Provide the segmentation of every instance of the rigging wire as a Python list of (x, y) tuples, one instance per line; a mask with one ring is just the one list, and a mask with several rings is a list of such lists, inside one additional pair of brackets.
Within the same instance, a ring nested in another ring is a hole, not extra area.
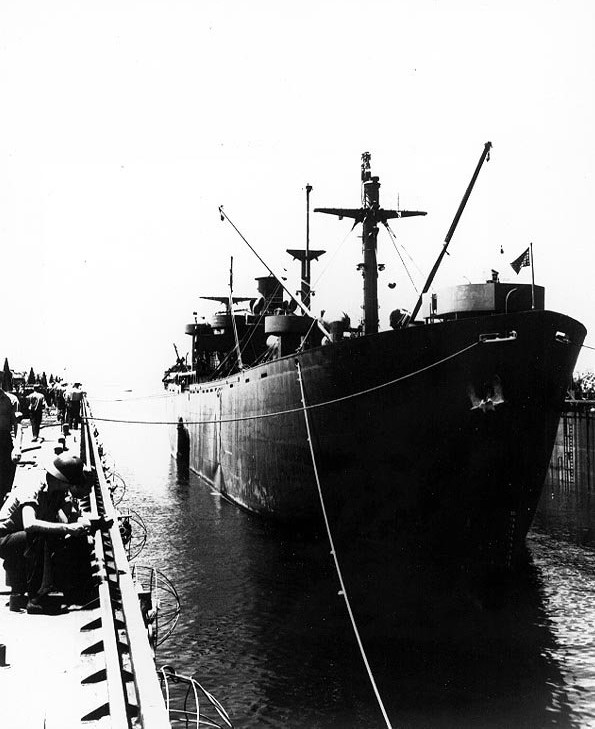
[(126, 402), (130, 402), (146, 400), (157, 399), (161, 399), (170, 397), (170, 393), (164, 392), (163, 393), (151, 394), (140, 396), (131, 397), (113, 398), (92, 398), (94, 403), (103, 403)]
[(233, 255), (231, 258), (230, 277), (229, 290), (230, 288), (229, 301), (229, 312), (232, 323), (237, 353), (237, 366), (241, 372), (244, 368), (242, 357), (242, 353), (240, 345), (235, 317), (235, 313), (233, 307)]
[[(268, 265), (248, 241), (229, 217), (221, 205), (219, 209), (220, 216), (222, 221), (227, 220), (236, 232), (256, 256), (259, 260), (267, 269), (272, 276), (277, 280), (279, 284), (300, 309), (304, 313), (309, 316), (311, 316), (311, 312), (290, 290), (283, 282), (282, 277), (278, 276)], [(329, 333), (320, 321), (317, 322), (324, 335), (329, 336)]]
[(357, 225), (356, 221), (344, 237), (338, 246), (327, 261), (321, 272), (319, 274), (312, 285), (312, 287), (316, 287), (320, 281), (327, 272), (338, 254), (349, 237)]
[(393, 236), (396, 242), (401, 248), (407, 257), (420, 275), (423, 276), (423, 273), (415, 260), (408, 251), (404, 244), (400, 242), (397, 238), (396, 233), (392, 229), (388, 222), (384, 223), (384, 224), (388, 231), (391, 236)]
[(306, 343), (307, 343), (310, 336), (315, 325), (315, 320), (313, 319), (305, 335), (304, 335), (300, 344), (296, 350), (296, 355), (304, 351)]
[(420, 295), (416, 285), (406, 264), (401, 253), (398, 248), (396, 242), (396, 238), (393, 232), (389, 226), (386, 223), (385, 226), (389, 234), (389, 236), (405, 270), (410, 281), (417, 295)]
[[(307, 405), (307, 409), (310, 410), (331, 405), (366, 395), (393, 385), (415, 376), (438, 366), (461, 355), (479, 345), (480, 341), (476, 341), (460, 350), (426, 366), (381, 384), (347, 395), (327, 401)], [(184, 425), (222, 424), (221, 423), (255, 420), (301, 412), (302, 407), (273, 412), (227, 419), (196, 421), (185, 421)], [(92, 420), (106, 422), (115, 422), (131, 424), (156, 425), (178, 425), (179, 421), (150, 421), (104, 418), (89, 416), (85, 416), (84, 420)]]
[[(243, 354), (264, 317), (270, 303), (278, 294), (281, 285), (278, 283), (277, 287), (265, 301), (265, 304), (254, 327), (246, 334), (244, 336), (240, 343), (240, 352)], [(212, 376), (216, 376), (219, 372), (223, 375), (224, 371), (223, 366), (232, 359), (233, 351), (229, 351), (224, 358), (214, 371)], [(227, 371), (228, 375), (232, 373), (233, 369), (231, 366)]]
[(318, 493), (326, 529), (337, 576), (341, 589), (339, 593), (344, 599), (346, 607), (360, 652), (363, 661), (376, 698), (387, 727), (393, 729), (381, 697), (368, 660), (354, 616), (343, 578), (331, 530), (321, 485), (314, 451), (307, 408), (301, 367), (299, 360), (296, 363), (307, 436)]

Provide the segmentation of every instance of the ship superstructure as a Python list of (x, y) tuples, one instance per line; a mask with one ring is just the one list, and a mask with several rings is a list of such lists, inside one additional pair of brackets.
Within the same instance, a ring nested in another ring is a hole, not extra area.
[[(326, 499), (333, 530), (342, 535), (388, 540), (403, 554), (411, 552), (480, 557), (493, 564), (511, 564), (530, 526), (547, 469), (566, 389), (585, 333), (584, 326), (567, 316), (545, 310), (543, 288), (500, 282), (495, 274), (489, 281), (430, 292), (431, 274), (413, 314), (393, 312), (389, 331), (379, 331), (376, 256), (378, 228), (390, 219), (423, 215), (421, 211), (386, 210), (380, 206), (379, 179), (371, 174), (369, 154), (362, 157), (362, 207), (317, 209), (362, 223), (363, 322), (354, 328), (347, 319), (322, 322), (310, 314), (310, 263), (325, 252), (318, 250), (288, 250), (301, 264), (302, 287), (300, 300), (284, 298), (284, 283), (272, 275), (257, 278), (258, 294), (253, 297), (213, 297), (225, 307), (207, 323), (192, 322), (185, 330), (192, 338), (191, 365), (167, 373), (163, 383), (171, 394), (171, 417), (179, 423), (171, 441), (177, 450), (179, 436), (188, 447), (190, 467), (219, 492), (249, 510), (288, 523), (319, 523), (320, 513), (312, 453)], [(472, 188), (470, 184), (441, 253), (441, 259)], [(305, 410), (310, 420), (312, 451), (309, 446), (305, 424)], [(490, 149), (487, 144), (472, 182)]]

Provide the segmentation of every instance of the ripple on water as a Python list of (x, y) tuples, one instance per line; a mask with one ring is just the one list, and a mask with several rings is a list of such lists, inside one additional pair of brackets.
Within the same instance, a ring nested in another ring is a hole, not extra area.
[[(319, 727), (326, 729), (383, 725), (349, 625), (325, 542), (291, 537), (219, 498), (195, 477), (179, 478), (163, 430), (104, 423), (99, 430), (128, 485), (125, 502), (140, 513), (149, 531), (147, 546), (138, 561), (158, 566), (174, 583), (181, 597), (182, 615), (177, 629), (158, 650), (158, 664), (170, 663), (183, 673), (194, 674), (223, 703), (239, 727)], [(595, 649), (591, 636), (595, 615), (595, 553), (560, 540), (559, 530), (554, 537), (537, 533), (530, 540), (531, 559), (519, 579), (496, 584), (472, 584), (463, 576), (397, 570), (385, 581), (361, 572), (355, 560), (346, 570), (353, 607), (378, 685), (394, 725), (415, 729), (462, 729), (576, 727), (595, 725)], [(158, 405), (153, 404), (142, 414), (155, 417)]]

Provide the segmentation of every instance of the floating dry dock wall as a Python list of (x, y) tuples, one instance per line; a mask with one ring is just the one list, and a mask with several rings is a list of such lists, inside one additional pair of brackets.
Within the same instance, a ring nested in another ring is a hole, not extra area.
[(114, 519), (111, 528), (95, 532), (91, 551), (97, 586), (95, 598), (83, 609), (54, 615), (30, 615), (25, 612), (11, 612), (8, 608), (8, 589), (4, 583), (3, 569), (0, 602), (0, 642), (5, 648), (5, 655), (0, 651), (0, 726), (15, 729), (25, 728), (66, 729), (82, 726), (121, 729), (164, 729), (170, 725), (138, 599), (138, 586), (134, 581), (120, 534), (117, 515), (113, 506), (101, 459), (101, 450), (94, 431), (84, 422), (83, 428), (64, 437), (59, 423), (49, 422), (41, 431), (41, 443), (31, 442), (29, 429), (25, 431), (22, 462), (17, 471), (17, 480), (25, 470), (36, 469), (43, 475), (43, 463), (54, 456), (55, 449), (64, 446), (96, 469), (96, 477), (91, 497), (82, 506), (93, 515)]
[(558, 484), (569, 486), (578, 485), (591, 489), (595, 483), (595, 401), (579, 400), (574, 400), (566, 402), (566, 408), (561, 418), (548, 473), (548, 482), (553, 485)]

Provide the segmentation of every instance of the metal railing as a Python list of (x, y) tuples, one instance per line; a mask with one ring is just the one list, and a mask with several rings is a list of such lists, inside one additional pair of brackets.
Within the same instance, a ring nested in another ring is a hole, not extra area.
[(81, 721), (93, 721), (109, 716), (113, 728), (170, 729), (170, 722), (155, 668), (154, 660), (142, 614), (137, 591), (120, 533), (118, 516), (113, 505), (96, 432), (91, 424), (89, 406), (85, 399), (83, 403), (83, 421), (81, 447), (81, 456), (94, 471), (94, 487), (90, 497), (91, 510), (112, 525), (96, 530), (94, 537), (95, 555), (98, 563), (99, 595), (99, 615), (83, 627), (83, 631), (97, 633), (97, 639), (82, 652), (86, 655), (102, 656), (101, 667), (85, 678), (83, 683), (105, 683), (104, 699), (83, 717)]

